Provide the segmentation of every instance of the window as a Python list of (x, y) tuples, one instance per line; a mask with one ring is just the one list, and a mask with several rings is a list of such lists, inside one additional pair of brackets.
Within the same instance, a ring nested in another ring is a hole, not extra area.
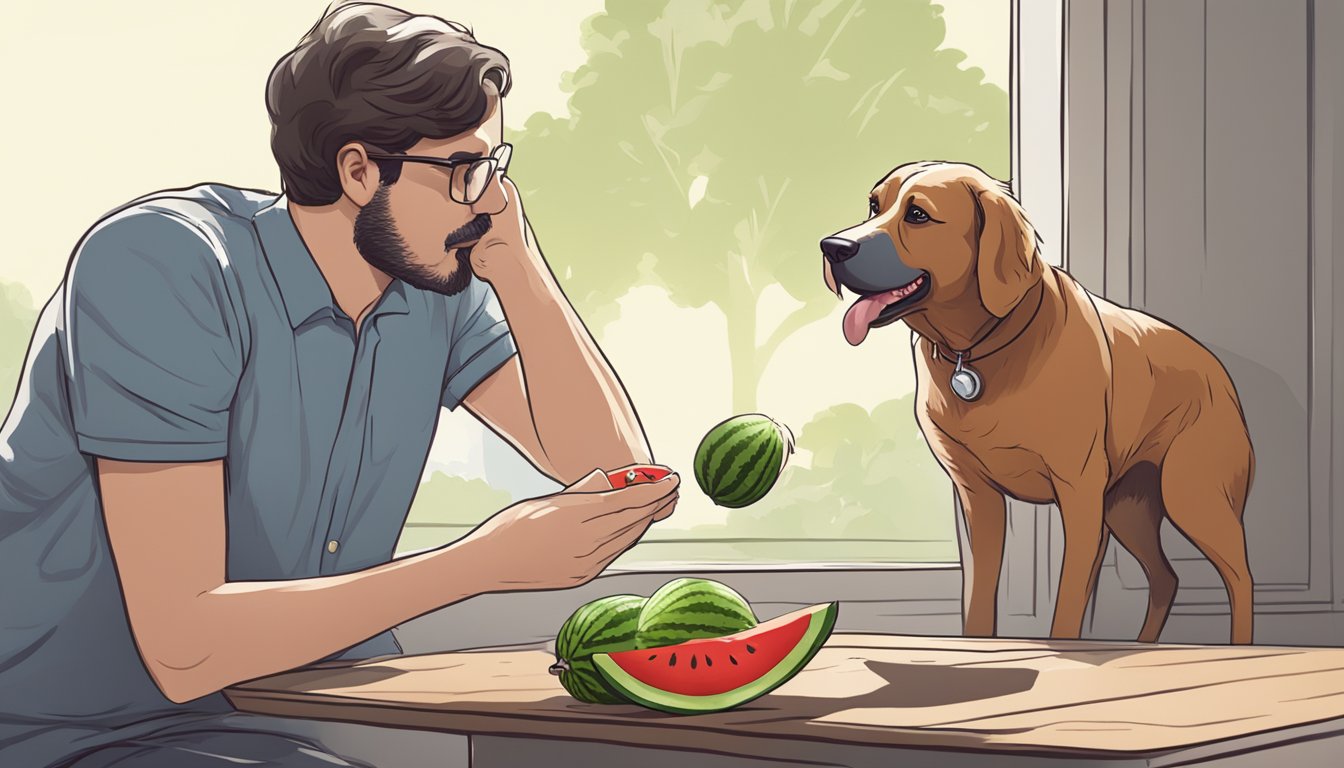
[[(875, 330), (858, 348), (845, 343), (840, 324), (853, 296), (839, 300), (822, 286), (818, 240), (865, 218), (869, 188), (896, 164), (921, 159), (960, 159), (1007, 180), (1010, 169), (1008, 74), (1010, 5), (948, 0), (940, 4), (842, 4), (787, 14), (781, 7), (743, 9), (711, 16), (677, 4), (651, 25), (609, 15), (584, 25), (584, 49), (566, 79), (572, 118), (505, 114), (516, 149), (514, 171), (545, 254), (635, 403), (658, 460), (683, 473), (683, 491), (676, 515), (654, 527), (615, 567), (641, 568), (660, 564), (955, 563), (959, 560), (951, 486), (915, 424), (909, 331), (901, 324)], [(463, 411), (443, 414), (429, 466), (399, 547), (406, 552), (454, 540), (507, 503), (557, 489), (498, 438)], [(793, 429), (799, 449), (764, 500), (739, 511), (718, 508), (696, 487), (691, 463), (698, 443), (712, 426), (734, 414), (764, 412)]]
[[(537, 38), (509, 11), (485, 2), (423, 12), (458, 14), (513, 61), (516, 78), (504, 119), (517, 149), (513, 166), (547, 257), (631, 394), (659, 460), (680, 470), (688, 483), (676, 516), (656, 526), (618, 565), (665, 563), (954, 563), (958, 560), (951, 490), (914, 424), (908, 332), (900, 325), (877, 330), (858, 348), (842, 338), (839, 320), (848, 306), (821, 287), (817, 241), (865, 216), (869, 186), (898, 162), (931, 157), (965, 159), (1006, 180), (1022, 158), (1010, 161), (1009, 48), (1011, 3), (977, 2), (799, 4), (785, 8), (721, 2), (709, 14), (696, 4), (673, 3), (652, 25), (606, 15), (601, 0), (547, 6), (547, 34)], [(212, 133), (151, 132), (165, 159), (142, 162), (135, 175), (92, 178), (68, 206), (25, 212), (19, 199), (15, 216), (40, 215), (44, 226), (17, 233), (14, 251), (32, 255), (0, 264), (0, 405), (6, 410), (41, 298), (59, 282), (70, 244), (105, 210), (139, 194), (208, 179), (276, 189), (277, 178), (264, 133), (227, 120), (206, 126)], [(555, 487), (464, 411), (445, 414), (399, 548), (403, 552), (452, 541), (502, 506)], [(145, 133), (185, 112), (238, 115), (240, 121), (262, 119), (234, 70), (193, 69), (186, 102), (163, 102), (160, 85), (140, 85), (115, 66), (90, 74), (106, 82), (65, 82), (59, 72), (15, 85), (17, 98), (43, 107), (56, 125), (79, 126), (79, 111), (54, 96), (73, 88), (115, 99), (140, 117), (103, 128), (108, 144), (144, 143)], [(690, 459), (705, 430), (730, 414), (762, 411), (791, 426), (799, 447), (771, 495), (757, 505), (730, 513), (715, 507), (695, 488)], [(296, 7), (266, 27), (277, 31), (256, 62), (263, 72), (292, 41), (284, 30), (312, 24), (311, 9)], [(117, 60), (132, 69), (184, 54), (176, 37), (162, 36)], [(59, 178), (32, 166), (29, 200), (67, 198)], [(1047, 23), (1025, 50), (1049, 56)], [(1058, 143), (1037, 132), (1036, 155), (1058, 154)], [(197, 150), (204, 142), (224, 148), (208, 158)]]

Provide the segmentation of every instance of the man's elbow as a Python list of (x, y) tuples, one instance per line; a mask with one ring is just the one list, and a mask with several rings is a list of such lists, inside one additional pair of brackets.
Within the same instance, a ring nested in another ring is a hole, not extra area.
[(211, 684), (204, 680), (202, 676), (176, 671), (168, 671), (161, 667), (151, 666), (151, 675), (157, 687), (167, 699), (176, 704), (184, 704), (221, 691), (221, 686)]
[(217, 692), (223, 688), (212, 679), (209, 662), (212, 655), (204, 651), (185, 651), (179, 644), (171, 653), (157, 652), (147, 648), (142, 657), (153, 681), (163, 695), (175, 704), (183, 704)]
[(159, 689), (168, 700), (175, 704), (182, 705), (201, 698), (215, 691), (199, 690), (195, 688), (185, 686), (181, 687), (159, 683)]

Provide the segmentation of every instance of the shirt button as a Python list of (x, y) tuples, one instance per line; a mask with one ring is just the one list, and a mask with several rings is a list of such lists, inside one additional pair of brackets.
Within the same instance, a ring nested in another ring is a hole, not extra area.
[(333, 539), (327, 543), (327, 551), (334, 554), (337, 550), (339, 546), (339, 542)]

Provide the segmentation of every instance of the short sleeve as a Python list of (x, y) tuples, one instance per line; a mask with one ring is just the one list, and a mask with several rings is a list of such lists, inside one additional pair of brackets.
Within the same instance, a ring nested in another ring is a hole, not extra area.
[(482, 381), (517, 353), (516, 345), (495, 292), (488, 283), (474, 278), (460, 296), (452, 333), (441, 406), (453, 410)]
[(197, 222), (158, 211), (131, 211), (98, 225), (84, 240), (71, 263), (65, 289), (64, 358), (73, 423), (80, 451), (97, 456), (129, 461), (203, 461), (226, 456), (229, 409), (243, 365), (236, 315), (225, 285), (222, 248)]

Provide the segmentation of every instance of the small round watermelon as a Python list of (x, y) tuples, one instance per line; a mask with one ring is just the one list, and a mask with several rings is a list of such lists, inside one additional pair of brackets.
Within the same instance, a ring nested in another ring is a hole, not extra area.
[(794, 449), (793, 435), (788, 427), (763, 414), (752, 413), (735, 416), (713, 427), (702, 440), (695, 454), (694, 472), (701, 490), (717, 505), (730, 508), (746, 507), (761, 500), (775, 484)]
[(634, 645), (635, 649), (645, 649), (677, 644), (696, 639), (719, 637), (733, 634), (756, 626), (757, 620), (747, 600), (740, 594), (726, 585), (712, 580), (696, 578), (677, 578), (663, 585), (647, 600), (639, 614)]
[(592, 658), (595, 653), (611, 653), (634, 649), (639, 615), (647, 600), (639, 595), (624, 594), (598, 598), (578, 608), (562, 626), (557, 636), (555, 652), (557, 660), (548, 671), (559, 676), (562, 686), (576, 699), (589, 703), (612, 704), (626, 703), (623, 699), (610, 691), (593, 665)]

